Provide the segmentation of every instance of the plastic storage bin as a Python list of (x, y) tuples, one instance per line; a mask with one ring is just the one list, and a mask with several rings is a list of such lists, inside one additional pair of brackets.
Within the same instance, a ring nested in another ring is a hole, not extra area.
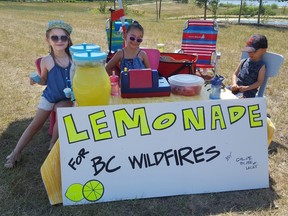
[(185, 74), (177, 74), (179, 75), (175, 75), (168, 78), (171, 88), (171, 92), (174, 94), (188, 96), (195, 96), (200, 94), (202, 87), (204, 83), (205, 82), (203, 78), (200, 77), (195, 75)]

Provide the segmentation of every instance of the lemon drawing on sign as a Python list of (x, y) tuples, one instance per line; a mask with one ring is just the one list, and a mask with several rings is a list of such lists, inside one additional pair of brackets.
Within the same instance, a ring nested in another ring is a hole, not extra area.
[(84, 198), (83, 195), (82, 191), (83, 185), (79, 183), (73, 183), (75, 184), (71, 184), (67, 189), (65, 195), (68, 199), (74, 202), (78, 202), (82, 200)]
[(86, 182), (84, 186), (83, 187), (82, 192), (85, 199), (91, 202), (97, 201), (98, 200), (103, 196), (104, 192), (104, 187), (102, 183), (100, 181), (96, 180), (91, 180), (87, 182)]

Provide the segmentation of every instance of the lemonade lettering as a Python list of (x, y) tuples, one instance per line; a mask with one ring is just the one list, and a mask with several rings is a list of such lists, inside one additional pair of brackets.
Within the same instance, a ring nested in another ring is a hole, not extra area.
[[(145, 107), (139, 107), (134, 109), (132, 113), (130, 113), (125, 109), (113, 110), (113, 118), (114, 122), (109, 122), (106, 120), (107, 114), (104, 109), (88, 115), (89, 122), (90, 128), (85, 128), (79, 131), (76, 126), (77, 124), (73, 118), (72, 114), (63, 117), (64, 123), (67, 133), (68, 142), (71, 144), (87, 140), (93, 137), (95, 142), (112, 139), (114, 134), (119, 138), (124, 137), (129, 135), (129, 130), (138, 129), (141, 136), (152, 135), (153, 131), (165, 130), (174, 126), (176, 121), (181, 121), (181, 125), (183, 125), (183, 131), (194, 132), (205, 130), (215, 130), (219, 129), (224, 130), (230, 126), (244, 120), (244, 117), (249, 117), (243, 122), (251, 128), (263, 127), (263, 122), (261, 119), (259, 104), (251, 105), (246, 107), (242, 106), (231, 106), (223, 109), (220, 104), (210, 106), (208, 111), (206, 107), (187, 108), (181, 110), (180, 115), (175, 113), (161, 113), (149, 122), (147, 117), (148, 115)], [(109, 128), (109, 124), (115, 124), (115, 133), (112, 133), (111, 129)], [(210, 113), (209, 118), (207, 118), (207, 113)]]

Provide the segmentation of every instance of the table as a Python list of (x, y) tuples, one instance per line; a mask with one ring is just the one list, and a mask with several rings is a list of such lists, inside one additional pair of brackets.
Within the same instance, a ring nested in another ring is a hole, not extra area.
[[(61, 181), (60, 158), (60, 148), (59, 139), (57, 141), (44, 162), (41, 168), (41, 174), (48, 196), (51, 205), (62, 203), (62, 194)], [(168, 97), (131, 98), (121, 98), (120, 96), (116, 96), (111, 97), (110, 103), (111, 105), (122, 104), (133, 104), (150, 103), (173, 102), (182, 101), (205, 100), (209, 100), (209, 91), (206, 90), (211, 86), (203, 86), (200, 95), (191, 97), (183, 96), (176, 95), (172, 94)], [(237, 97), (231, 93), (232, 92), (226, 89), (221, 91), (221, 99), (236, 99)]]
[[(211, 86), (210, 84), (206, 86), (205, 85), (203, 86), (199, 95), (195, 96), (187, 96), (175, 95), (171, 93), (171, 95), (167, 97), (155, 97), (135, 98), (123, 98), (119, 96), (120, 97), (111, 97), (110, 103), (111, 105), (120, 104), (130, 104), (145, 103), (149, 103), (170, 102), (184, 101), (205, 100), (209, 100), (209, 95)], [(220, 98), (223, 99), (237, 99), (237, 98), (230, 90), (226, 89), (222, 89), (221, 91)]]

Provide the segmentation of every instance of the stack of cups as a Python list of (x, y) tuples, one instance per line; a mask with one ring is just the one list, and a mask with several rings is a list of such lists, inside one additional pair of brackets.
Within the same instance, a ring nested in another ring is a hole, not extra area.
[(37, 72), (35, 71), (30, 74), (30, 78), (36, 83), (39, 83), (41, 79)]

